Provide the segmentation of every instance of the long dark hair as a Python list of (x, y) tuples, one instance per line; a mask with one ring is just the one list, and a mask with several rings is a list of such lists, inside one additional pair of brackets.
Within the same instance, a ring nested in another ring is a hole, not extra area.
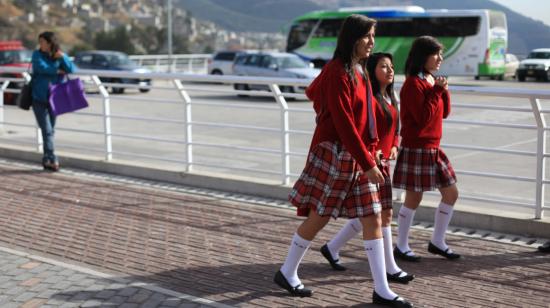
[(427, 73), (424, 67), (429, 56), (438, 53), (443, 50), (443, 46), (438, 40), (433, 37), (429, 36), (421, 36), (416, 39), (413, 43), (410, 51), (407, 58), (405, 66), (405, 72), (407, 76), (412, 76), (417, 75), (422, 72), (423, 73)]
[[(381, 93), (380, 84), (376, 76), (376, 67), (379, 61), (385, 58), (389, 59), (392, 64), (394, 59), (390, 53), (372, 53), (368, 59), (366, 64), (369, 77), (372, 86), (373, 96), (376, 97), (384, 112), (385, 118), (389, 126), (391, 127), (393, 122), (392, 114), (387, 105), (384, 98)], [(398, 102), (395, 96), (394, 89), (394, 82), (392, 81), (386, 88), (386, 92), (390, 97), (392, 106), (398, 111)], [(397, 130), (399, 130), (399, 117), (397, 117)]]
[[(347, 17), (342, 24), (338, 37), (336, 48), (334, 52), (333, 59), (339, 59), (343, 62), (345, 70), (353, 82), (356, 82), (353, 59), (354, 52), (357, 41), (366, 36), (372, 28), (376, 25), (376, 21), (363, 15), (354, 14)], [(364, 69), (365, 71), (365, 64), (361, 63)]]
[(60, 46), (57, 37), (54, 32), (49, 31), (45, 31), (45, 32), (40, 33), (38, 37), (39, 39), (41, 38), (45, 40), (50, 46), (50, 56), (52, 59), (59, 49), (60, 51)]

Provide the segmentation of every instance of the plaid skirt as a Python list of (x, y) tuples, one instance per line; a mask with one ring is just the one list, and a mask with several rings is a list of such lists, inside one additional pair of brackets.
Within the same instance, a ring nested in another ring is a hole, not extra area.
[(418, 192), (429, 191), (450, 186), (457, 182), (456, 175), (450, 162), (441, 148), (401, 148), (399, 151), (393, 177), (393, 187), (400, 188), (405, 190)]
[(392, 201), (392, 184), (390, 172), (390, 164), (389, 160), (383, 159), (381, 161), (381, 165), (378, 166), (383, 175), (385, 180), (383, 184), (379, 184), (379, 195), (381, 204), (383, 209), (392, 209), (393, 202)]
[(304, 170), (294, 185), (288, 200), (297, 208), (297, 216), (308, 216), (310, 210), (315, 210), (320, 216), (345, 217), (351, 218), (367, 216), (381, 212), (381, 206), (378, 191), (378, 185), (371, 183), (348, 151), (338, 142), (325, 141), (318, 144), (310, 151)]

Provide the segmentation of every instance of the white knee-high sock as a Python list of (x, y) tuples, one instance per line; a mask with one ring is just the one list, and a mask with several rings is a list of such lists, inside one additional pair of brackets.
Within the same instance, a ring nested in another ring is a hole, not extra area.
[(380, 239), (370, 240), (364, 240), (364, 245), (367, 255), (372, 277), (374, 281), (374, 288), (377, 294), (386, 299), (393, 299), (398, 295), (389, 288), (387, 280), (385, 263), (384, 258), (384, 245), (383, 240), (381, 237)]
[(339, 252), (342, 247), (350, 240), (360, 232), (362, 231), (362, 225), (358, 218), (354, 218), (347, 221), (347, 222), (344, 226), (327, 244), (327, 245), (332, 256), (334, 260), (339, 260)]
[(441, 202), (438, 207), (435, 214), (434, 221), (434, 229), (431, 240), (434, 245), (443, 250), (446, 250), (448, 247), (445, 241), (445, 235), (453, 213), (453, 206)]
[(408, 241), (409, 231), (413, 221), (415, 213), (415, 210), (407, 208), (403, 205), (400, 209), (398, 215), (398, 227), (397, 246), (400, 251), (404, 253), (411, 250)]
[(382, 227), (383, 240), (384, 248), (384, 254), (386, 267), (386, 271), (391, 274), (395, 274), (402, 271), (397, 265), (394, 259), (392, 240), (391, 226), (386, 227)]
[(291, 286), (295, 287), (302, 284), (297, 274), (297, 270), (299, 265), (310, 245), (311, 241), (306, 240), (302, 238), (296, 233), (295, 233), (292, 239), (287, 257), (285, 261), (280, 270), (287, 280)]

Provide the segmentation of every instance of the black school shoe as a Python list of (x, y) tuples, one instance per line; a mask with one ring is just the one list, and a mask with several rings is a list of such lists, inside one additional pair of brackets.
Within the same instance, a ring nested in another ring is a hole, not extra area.
[(410, 262), (419, 262), (421, 258), (420, 256), (412, 255), (410, 255), (406, 254), (410, 252), (411, 251), (401, 252), (396, 246), (394, 249), (394, 257), (399, 259), (402, 260)]
[(538, 251), (540, 252), (549, 253), (550, 251), (550, 241), (547, 242), (541, 246), (538, 247)]
[(313, 291), (304, 287), (303, 288), (299, 288), (299, 287), (304, 285), (299, 285), (295, 287), (293, 287), (289, 284), (287, 280), (281, 272), (280, 270), (275, 274), (274, 279), (274, 281), (277, 285), (286, 290), (293, 296), (304, 297), (311, 297), (313, 293)]
[(346, 267), (345, 267), (340, 264), (339, 265), (339, 260), (335, 260), (332, 256), (327, 245), (328, 244), (326, 244), (321, 247), (320, 251), (325, 258), (329, 263), (334, 270), (339, 271), (345, 271), (346, 269)]
[(400, 276), (402, 272), (401, 270), (400, 272), (393, 274), (391, 274), (387, 273), (387, 280), (390, 281), (404, 284), (408, 284), (410, 281), (414, 280), (415, 276), (411, 274), (407, 274), (401, 277)]
[(413, 307), (413, 304), (407, 301), (403, 298), (398, 296), (391, 300), (385, 299), (380, 296), (374, 291), (373, 292), (373, 303), (375, 304), (392, 307), (405, 308)]
[(431, 241), (429, 242), (428, 251), (433, 254), (437, 254), (442, 256), (450, 260), (456, 260), (461, 258), (461, 255), (450, 251), (450, 247), (445, 250), (443, 250), (434, 245)]

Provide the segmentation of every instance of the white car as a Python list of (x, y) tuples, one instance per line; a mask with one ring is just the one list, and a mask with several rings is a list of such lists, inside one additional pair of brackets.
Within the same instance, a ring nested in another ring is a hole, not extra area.
[(537, 80), (548, 81), (550, 80), (550, 48), (542, 48), (538, 49), (535, 49), (530, 52), (527, 58), (521, 61), (517, 70), (516, 74), (518, 81), (524, 81), (528, 77), (533, 77), (537, 79)]
[(233, 63), (235, 59), (238, 54), (242, 53), (242, 51), (231, 51), (220, 51), (215, 53), (212, 58), (208, 60), (208, 73), (216, 75), (232, 75), (232, 69)]
[[(240, 55), (236, 58), (233, 68), (234, 75), (247, 76), (279, 77), (284, 78), (314, 79), (320, 73), (320, 69), (313, 68), (312, 64), (306, 62), (295, 54), (279, 52), (259, 52)], [(269, 89), (264, 85), (240, 84), (234, 84), (235, 90), (260, 90)], [(281, 91), (287, 93), (303, 93), (306, 87), (289, 86), (281, 86)]]

